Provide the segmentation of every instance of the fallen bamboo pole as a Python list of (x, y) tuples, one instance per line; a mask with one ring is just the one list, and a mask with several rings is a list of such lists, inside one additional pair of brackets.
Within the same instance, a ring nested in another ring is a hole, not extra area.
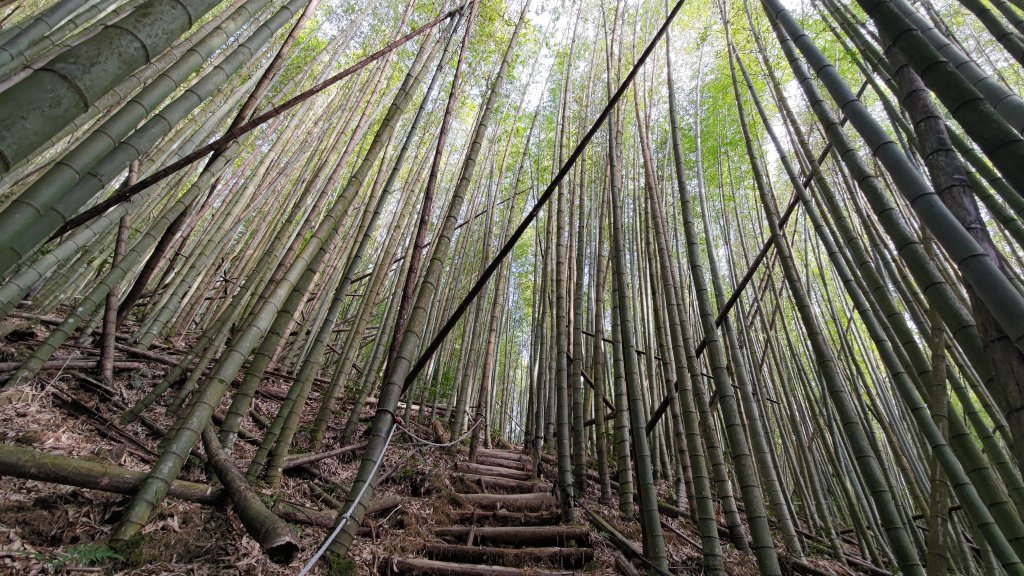
[[(120, 467), (70, 457), (50, 454), (0, 443), (0, 475), (122, 494), (134, 494), (148, 474), (144, 472), (131, 471)], [(210, 505), (216, 503), (223, 493), (221, 489), (201, 484), (174, 479), (167, 494), (175, 498)]]

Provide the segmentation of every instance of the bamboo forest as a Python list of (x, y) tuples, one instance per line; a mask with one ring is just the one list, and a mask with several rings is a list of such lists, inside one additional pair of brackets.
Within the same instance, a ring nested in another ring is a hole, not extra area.
[(130, 574), (566, 576), (581, 575), (1024, 576), (1024, 0), (0, 0), (0, 574)]

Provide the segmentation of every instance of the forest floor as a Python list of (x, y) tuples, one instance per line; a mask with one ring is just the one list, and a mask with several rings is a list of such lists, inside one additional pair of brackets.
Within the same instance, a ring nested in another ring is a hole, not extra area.
[[(295, 574), (327, 534), (328, 528), (309, 524), (312, 518), (290, 518), (303, 550), (287, 565), (274, 564), (261, 550), (228, 506), (211, 506), (167, 498), (144, 529), (141, 544), (131, 558), (123, 558), (104, 545), (129, 501), (128, 496), (5, 476), (0, 482), (0, 575), (113, 573), (130, 575)], [(116, 360), (128, 362), (110, 387), (100, 382), (94, 369), (47, 369), (31, 384), (0, 390), (0, 443), (145, 472), (157, 458), (159, 438), (153, 430), (172, 424), (161, 405), (147, 410), (148, 427), (137, 421), (120, 427), (117, 423), (121, 412), (141, 398), (167, 372), (167, 365), (121, 351)], [(395, 437), (380, 469), (384, 479), (374, 498), (399, 502), (366, 520), (350, 551), (352, 574), (378, 574), (389, 557), (397, 554), (414, 555), (432, 528), (451, 524), (450, 513), (458, 503), (453, 484), (455, 463), (467, 459), (463, 452), (453, 457), (437, 447), (421, 444), (404, 434)], [(280, 490), (268, 496), (275, 506), (334, 514), (325, 493), (343, 501), (360, 462), (355, 453), (295, 469), (284, 477)], [(662, 517), (675, 530), (664, 530), (672, 569), (679, 574), (701, 574), (700, 537), (689, 519)], [(267, 378), (242, 429), (257, 437), (287, 391), (287, 379)], [(22, 360), (38, 343), (40, 330), (21, 326), (0, 340), (0, 363)], [(598, 486), (589, 481), (584, 505), (608, 520), (625, 536), (639, 543), (639, 524), (598, 501)], [(617, 574), (614, 564), (617, 549), (603, 537), (594, 537), (594, 561), (587, 565), (586, 574), (604, 575)], [(723, 545), (728, 574), (757, 575), (754, 557)], [(63, 348), (53, 360), (69, 361), (95, 358), (95, 349), (85, 346)], [(215, 484), (195, 462), (184, 468), (179, 478), (205, 484)], [(255, 452), (254, 442), (238, 441), (234, 455), (242, 471)], [(826, 558), (812, 557), (807, 562), (837, 574), (850, 574), (849, 570)], [(425, 437), (431, 437), (430, 422), (415, 420), (406, 424)], [(153, 348), (157, 354), (180, 355), (180, 350)], [(668, 499), (669, 485), (659, 485), (659, 496)], [(544, 463), (543, 477), (553, 478), (554, 469)], [(310, 413), (319, 399), (315, 393), (310, 396)], [(367, 420), (373, 410), (363, 407)]]

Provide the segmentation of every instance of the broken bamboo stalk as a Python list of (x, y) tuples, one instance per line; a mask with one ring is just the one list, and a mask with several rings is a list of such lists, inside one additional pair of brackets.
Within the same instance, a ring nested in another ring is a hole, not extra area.
[(216, 428), (211, 423), (202, 431), (202, 441), (210, 463), (221, 482), (246, 530), (258, 543), (271, 560), (280, 564), (289, 564), (300, 549), (298, 541), (287, 523), (269, 510), (224, 450), (217, 436)]
[(621, 552), (616, 552), (614, 557), (615, 559), (615, 566), (621, 576), (641, 576), (641, 574), (625, 557)]

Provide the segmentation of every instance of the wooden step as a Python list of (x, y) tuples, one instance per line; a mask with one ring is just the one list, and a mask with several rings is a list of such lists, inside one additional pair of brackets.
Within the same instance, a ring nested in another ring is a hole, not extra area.
[(484, 465), (520, 471), (532, 472), (531, 463), (527, 461), (518, 461), (482, 456), (478, 455), (475, 461), (476, 464)]
[[(483, 456), (490, 458), (494, 458), (517, 462), (528, 462), (532, 460), (530, 456), (514, 451), (486, 449), (481, 448), (477, 450), (477, 457)], [(468, 450), (463, 449), (463, 453), (468, 453)]]
[(477, 546), (453, 545), (437, 543), (427, 543), (422, 550), (423, 554), (433, 560), (477, 564), (494, 564), (509, 567), (522, 567), (543, 564), (560, 567), (581, 569), (593, 559), (593, 550), (588, 548), (541, 547), (537, 548), (504, 548)]
[(540, 482), (524, 481), (472, 474), (461, 474), (456, 477), (461, 479), (468, 489), (468, 493), (488, 493), (519, 494), (547, 492), (551, 485)]
[(434, 528), (433, 534), (441, 538), (453, 540), (457, 543), (465, 543), (472, 532), (473, 542), (482, 545), (493, 545), (515, 547), (546, 546), (565, 546), (574, 545), (579, 546), (590, 545), (590, 534), (587, 528), (555, 526), (520, 527), (516, 526), (501, 527), (459, 526), (453, 527)]
[(548, 493), (532, 493), (530, 494), (510, 494), (506, 495), (496, 494), (460, 494), (459, 498), (471, 505), (484, 510), (501, 510), (527, 512), (534, 512), (558, 509), (558, 502), (556, 498)]
[(385, 562), (381, 573), (390, 575), (417, 576), (446, 576), (450, 575), (459, 576), (572, 576), (574, 572), (554, 571), (542, 571), (531, 568), (525, 569), (486, 565), (462, 564), (415, 558), (392, 558)]
[(525, 481), (531, 479), (532, 475), (528, 472), (520, 470), (512, 470), (507, 468), (460, 462), (456, 464), (456, 471), (466, 473)]
[(493, 511), (489, 512), (478, 510), (455, 511), (452, 515), (452, 521), (456, 524), (472, 524), (478, 526), (550, 526), (559, 524), (561, 520), (561, 513), (557, 509), (537, 512), (511, 512), (504, 510)]
[(488, 448), (481, 448), (476, 451), (477, 456), (488, 456), (494, 458), (504, 458), (507, 460), (518, 460), (521, 462), (531, 459), (525, 454), (512, 450), (496, 450)]

